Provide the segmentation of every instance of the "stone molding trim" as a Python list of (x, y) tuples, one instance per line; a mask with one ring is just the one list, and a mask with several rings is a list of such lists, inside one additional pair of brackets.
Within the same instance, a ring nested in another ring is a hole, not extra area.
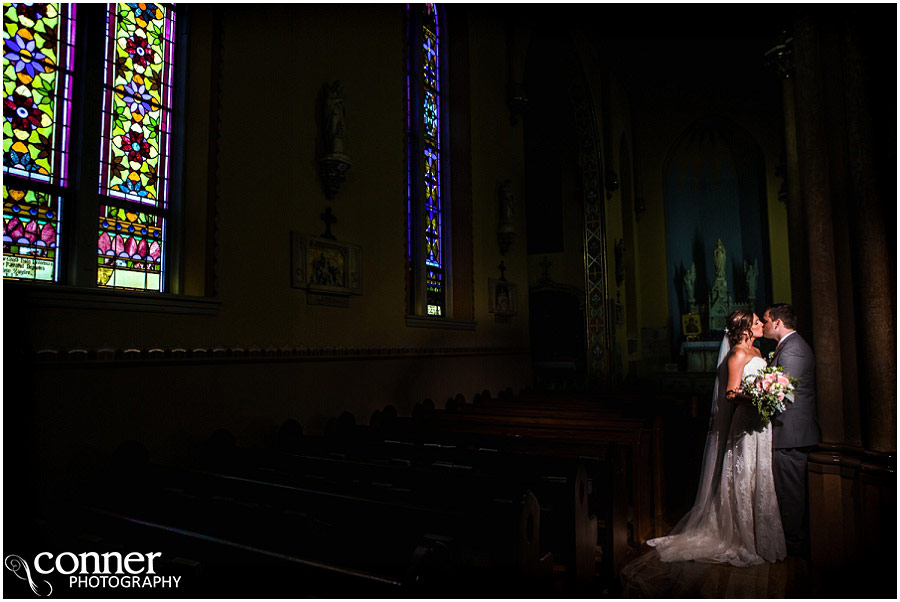
[(3, 284), (7, 303), (13, 306), (36, 308), (80, 309), (106, 311), (133, 311), (153, 313), (182, 314), (212, 316), (217, 315), (221, 300), (208, 297), (201, 297), (150, 292), (97, 288), (75, 287), (12, 282)]
[(407, 315), (405, 319), (407, 327), (443, 329), (448, 330), (458, 330), (475, 331), (477, 323), (475, 320), (459, 320), (444, 318)]
[(896, 454), (873, 452), (862, 448), (844, 445), (823, 443), (818, 445), (809, 455), (809, 472), (824, 474), (837, 474), (847, 477), (854, 476), (857, 472), (894, 477), (896, 473)]
[(25, 354), (23, 358), (33, 366), (61, 367), (110, 366), (186, 365), (252, 363), (286, 363), (420, 359), (432, 359), (516, 355), (526, 356), (530, 354), (529, 349), (522, 347), (459, 347), (437, 348), (342, 348), (322, 347), (314, 348), (300, 347), (296, 348), (280, 347), (257, 348), (221, 347), (174, 347), (170, 348), (146, 348), (45, 349)]

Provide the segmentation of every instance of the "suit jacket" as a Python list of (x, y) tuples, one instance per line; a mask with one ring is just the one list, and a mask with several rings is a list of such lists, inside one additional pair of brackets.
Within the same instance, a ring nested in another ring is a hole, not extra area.
[(773, 430), (773, 448), (790, 448), (810, 446), (819, 443), (822, 438), (817, 420), (816, 395), (815, 362), (812, 350), (803, 338), (795, 332), (779, 345), (770, 364), (776, 366), (783, 366), (786, 375), (799, 379), (795, 389), (794, 402), (787, 403), (785, 411), (772, 418)]

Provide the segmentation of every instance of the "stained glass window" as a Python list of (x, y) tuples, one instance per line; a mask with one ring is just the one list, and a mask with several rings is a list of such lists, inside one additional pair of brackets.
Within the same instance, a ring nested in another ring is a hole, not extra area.
[(145, 212), (139, 212), (111, 205), (100, 206), (100, 225), (98, 241), (98, 286), (152, 290), (161, 290), (161, 285), (164, 242), (164, 218)]
[[(441, 316), (445, 314), (446, 287), (443, 248), (444, 232), (442, 223), (444, 212), (441, 179), (441, 137), (442, 117), (441, 113), (440, 32), (437, 5), (426, 4), (407, 8), (410, 27), (410, 66), (407, 76), (408, 182), (408, 260), (413, 266), (417, 262), (415, 241), (423, 235), (423, 259), (425, 266), (425, 310), (428, 315)], [(421, 224), (422, 231), (417, 231), (417, 224)]]
[(4, 197), (4, 237), (3, 264), (4, 278), (24, 280), (57, 281), (59, 273), (59, 213), (61, 202), (60, 197), (54, 194), (18, 188), (6, 183), (3, 187)]
[(60, 216), (65, 188), (68, 183), (68, 161), (71, 150), (72, 83), (75, 37), (75, 4), (38, 4), (3, 4), (4, 76), (3, 170), (6, 179), (4, 187), (4, 231), (3, 268), (4, 278), (58, 282), (60, 275)]
[(162, 291), (164, 287), (166, 224), (168, 216), (174, 64), (175, 12), (173, 7), (160, 4), (129, 4), (109, 4), (107, 24), (106, 67), (100, 169), (100, 192), (108, 201), (100, 206), (98, 246), (98, 286)]

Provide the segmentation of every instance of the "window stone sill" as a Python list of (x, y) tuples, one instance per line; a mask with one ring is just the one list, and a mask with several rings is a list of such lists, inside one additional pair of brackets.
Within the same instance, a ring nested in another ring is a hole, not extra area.
[(104, 311), (129, 311), (170, 314), (183, 314), (212, 316), (217, 315), (221, 300), (215, 298), (95, 288), (87, 288), (12, 282), (6, 281), (3, 287), (5, 302), (11, 306), (22, 304), (28, 307), (76, 309)]
[(406, 318), (406, 327), (443, 329), (448, 330), (455, 330), (474, 331), (477, 323), (475, 320), (456, 320), (443, 318), (416, 316), (408, 315)]

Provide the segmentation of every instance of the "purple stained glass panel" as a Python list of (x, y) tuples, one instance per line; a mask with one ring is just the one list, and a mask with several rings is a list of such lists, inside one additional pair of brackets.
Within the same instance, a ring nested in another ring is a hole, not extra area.
[(164, 287), (166, 228), (165, 212), (168, 207), (170, 167), (176, 13), (172, 5), (156, 4), (109, 4), (107, 11), (106, 68), (104, 86), (103, 130), (101, 139), (100, 192), (109, 202), (100, 207), (100, 230), (98, 236), (98, 286), (162, 291)]
[(166, 208), (170, 157), (171, 118), (173, 79), (175, 12), (171, 7), (160, 4), (109, 4), (107, 18), (106, 71), (104, 89), (103, 132), (101, 142), (100, 193), (109, 197), (120, 198), (160, 208)]
[(60, 239), (62, 196), (68, 183), (71, 130), (76, 5), (72, 4), (46, 3), (14, 3), (3, 5), (4, 81), (3, 163), (4, 231), (3, 270), (5, 279), (56, 282), (60, 279)]
[(29, 180), (45, 182), (62, 187), (67, 185), (71, 133), (72, 73), (74, 58), (76, 4), (20, 4), (3, 4), (4, 75), (3, 172)]

